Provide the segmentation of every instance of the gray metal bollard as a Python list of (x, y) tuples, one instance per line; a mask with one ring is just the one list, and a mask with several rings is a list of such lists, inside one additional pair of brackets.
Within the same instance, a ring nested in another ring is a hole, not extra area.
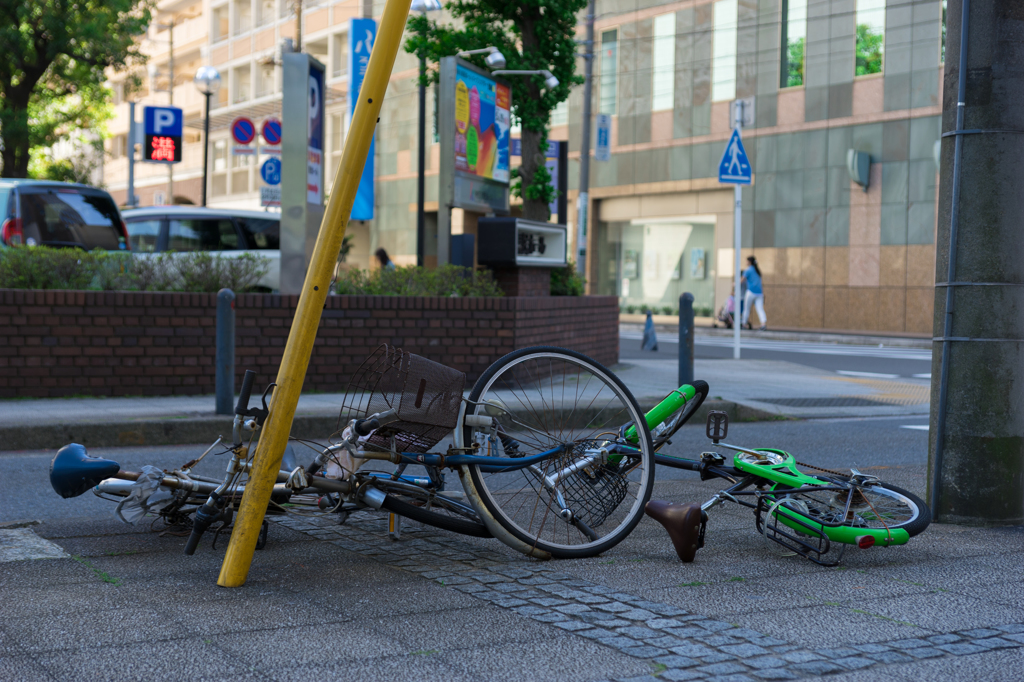
[(691, 384), (694, 380), (694, 314), (693, 307), (694, 297), (691, 293), (687, 292), (680, 296), (679, 303), (679, 334), (678, 385)]
[(235, 355), (235, 317), (234, 302), (236, 297), (233, 291), (226, 288), (220, 290), (217, 295), (216, 332), (216, 414), (227, 415), (233, 414)]

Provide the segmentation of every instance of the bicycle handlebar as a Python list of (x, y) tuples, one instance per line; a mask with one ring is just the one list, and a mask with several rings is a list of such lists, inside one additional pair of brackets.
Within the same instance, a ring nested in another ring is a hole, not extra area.
[(248, 407), (253, 384), (257, 373), (251, 370), (246, 370), (244, 375), (241, 389), (237, 404), (236, 403), (235, 414), (244, 415), (248, 412)]
[(185, 554), (191, 556), (197, 548), (203, 534), (209, 527), (221, 514), (221, 510), (217, 508), (220, 497), (214, 492), (208, 499), (196, 512), (194, 516), (192, 530), (185, 548)]

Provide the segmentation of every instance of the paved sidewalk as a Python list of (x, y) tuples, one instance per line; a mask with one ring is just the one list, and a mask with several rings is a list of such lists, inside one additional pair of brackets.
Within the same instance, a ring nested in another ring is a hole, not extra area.
[[(1024, 588), (1019, 569), (1024, 553), (1023, 529), (971, 529), (936, 525), (904, 547), (850, 552), (841, 569), (825, 569), (798, 558), (777, 556), (766, 549), (744, 510), (714, 510), (706, 546), (692, 565), (680, 564), (660, 527), (647, 518), (625, 542), (598, 558), (542, 563), (515, 554), (494, 540), (467, 539), (407, 522), (400, 541), (389, 540), (383, 516), (359, 512), (341, 526), (327, 520), (294, 516), (273, 524), (267, 549), (258, 552), (245, 588), (221, 589), (214, 585), (227, 538), (213, 551), (207, 539), (193, 558), (181, 555), (183, 541), (109, 520), (75, 520), (0, 532), (0, 680), (86, 679), (137, 680), (219, 679), (246, 680), (488, 680), (631, 681), (819, 679), (850, 681), (970, 679), (1016, 682), (1024, 671)], [(654, 497), (676, 500), (703, 500), (710, 488), (690, 476), (659, 479)], [(6, 560), (2, 548), (14, 533), (36, 536), (37, 560)]]

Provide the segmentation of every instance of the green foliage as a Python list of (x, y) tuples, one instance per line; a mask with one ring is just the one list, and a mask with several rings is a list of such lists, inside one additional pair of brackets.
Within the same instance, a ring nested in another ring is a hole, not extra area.
[(504, 295), (489, 270), (477, 270), (448, 264), (432, 270), (414, 266), (378, 269), (371, 271), (355, 269), (340, 273), (334, 287), (334, 293), (341, 295), (427, 296), (460, 297), (474, 296), (495, 297)]
[(87, 252), (77, 249), (60, 249), (39, 246), (0, 249), (0, 288), (21, 289), (108, 290), (131, 291), (181, 291), (214, 293), (225, 287), (239, 293), (251, 290), (269, 269), (269, 260), (254, 253), (246, 253), (237, 258), (221, 258), (207, 252), (171, 253), (142, 257), (131, 254), (98, 250)]
[[(571, 87), (584, 81), (575, 73), (577, 48), (575, 30), (578, 15), (587, 5), (586, 0), (449, 0), (444, 5), (456, 23), (442, 25), (422, 15), (410, 16), (405, 50), (436, 64), (443, 57), (455, 55), (458, 51), (495, 46), (505, 56), (507, 70), (533, 70), (548, 69), (559, 81), (559, 87), (549, 90), (544, 87), (543, 77), (508, 76), (512, 91), (512, 113), (522, 126), (523, 164), (513, 179), (512, 193), (524, 199), (524, 218), (547, 220), (549, 213), (548, 204), (556, 197), (544, 159), (551, 111), (568, 97)], [(481, 54), (470, 59), (483, 69), (485, 65)], [(436, 83), (438, 73), (430, 71), (425, 80)]]
[(805, 38), (800, 38), (796, 40), (789, 41), (786, 64), (787, 68), (787, 75), (786, 86), (790, 87), (803, 85), (804, 81), (805, 49)]
[(582, 296), (585, 292), (586, 279), (578, 272), (574, 261), (570, 260), (564, 268), (553, 269), (551, 272), (550, 283), (550, 294), (554, 296)]
[(143, 34), (150, 21), (153, 0), (31, 0), (19, 2), (0, 1), (0, 128), (3, 138), (2, 177), (26, 177), (32, 148), (50, 145), (84, 130), (102, 134), (102, 123), (109, 114), (109, 93), (103, 88), (108, 68), (122, 70), (145, 61), (137, 38)]
[(859, 76), (873, 74), (882, 72), (883, 60), (884, 36), (882, 32), (873, 30), (868, 24), (859, 24), (856, 28), (856, 69), (855, 74)]

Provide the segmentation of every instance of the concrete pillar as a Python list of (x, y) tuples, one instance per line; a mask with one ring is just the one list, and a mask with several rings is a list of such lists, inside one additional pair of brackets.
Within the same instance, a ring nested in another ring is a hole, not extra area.
[[(1024, 172), (1024, 25), (1024, 4), (1017, 0), (975, 0), (969, 4), (966, 58), (966, 84), (961, 129), (981, 132), (943, 137), (938, 223), (929, 470), (929, 500), (940, 521), (980, 525), (1024, 524), (1024, 340), (1024, 194), (1020, 187)], [(948, 9), (942, 132), (956, 131), (960, 84), (962, 7), (966, 0), (949, 0)], [(962, 144), (958, 192), (954, 192), (954, 163), (958, 136)], [(948, 364), (945, 388), (940, 375), (944, 364)]]

